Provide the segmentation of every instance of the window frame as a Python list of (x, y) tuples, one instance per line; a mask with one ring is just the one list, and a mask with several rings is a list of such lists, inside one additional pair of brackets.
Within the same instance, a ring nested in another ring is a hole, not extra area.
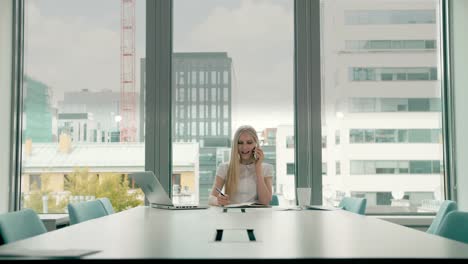
[[(321, 68), (320, 39), (314, 37), (320, 34), (320, 1), (294, 0), (294, 40), (295, 52), (294, 57), (295, 147), (295, 157), (301, 156), (305, 158), (295, 160), (296, 171), (295, 180), (296, 187), (312, 187), (312, 204), (322, 204), (321, 117)], [(145, 150), (146, 158), (145, 169), (158, 172), (162, 184), (171, 196), (171, 176), (172, 138), (170, 129), (171, 115), (171, 100), (167, 100), (171, 95), (171, 89), (173, 25), (173, 0), (151, 1), (147, 0), (147, 40), (146, 44), (147, 72), (155, 72), (146, 76), (146, 90), (147, 98), (146, 102), (152, 102), (156, 98), (160, 98), (155, 105), (146, 103), (146, 111), (147, 117)], [(160, 125), (161, 121), (168, 125)], [(301, 145), (296, 143), (301, 141)]]
[[(296, 170), (295, 181), (296, 187), (312, 187), (311, 203), (322, 204), (322, 191), (321, 120), (321, 70), (320, 33), (320, 1), (294, 0), (294, 106), (295, 162)], [(173, 0), (146, 0), (146, 71), (152, 74), (146, 74), (146, 85), (145, 170), (153, 170), (166, 190), (172, 197), (171, 179), (172, 171), (171, 90), (172, 57)], [(12, 60), (12, 78), (11, 82), (12, 96), (10, 164), (9, 183), (9, 210), (18, 210), (20, 206), (21, 154), (22, 92), (24, 25), (24, 0), (11, 0), (13, 4), (13, 31), (11, 36), (13, 45)], [(453, 93), (450, 84), (450, 37), (449, 33), (450, 1), (439, 0), (442, 11), (436, 14), (441, 18), (441, 63), (439, 71), (442, 82), (442, 126), (444, 138), (443, 148), (445, 165), (444, 176), (445, 199), (455, 199), (455, 180), (450, 176), (455, 169), (453, 142), (454, 122)]]
[(23, 82), (24, 28), (24, 0), (11, 0), (12, 12), (12, 22), (11, 41), (12, 45), (11, 62), (11, 94), (10, 131), (9, 135), (10, 139), (9, 159), (8, 180), (9, 184), (8, 199), (8, 211), (14, 211), (19, 210), (21, 205), (21, 175), (22, 153), (22, 114)]

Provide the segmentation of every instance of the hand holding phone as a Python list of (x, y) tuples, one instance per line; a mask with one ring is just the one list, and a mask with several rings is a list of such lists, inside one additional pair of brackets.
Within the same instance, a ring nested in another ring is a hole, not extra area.
[(256, 151), (258, 146), (257, 143), (254, 148), (252, 150), (254, 159), (256, 160), (260, 159), (259, 158)]

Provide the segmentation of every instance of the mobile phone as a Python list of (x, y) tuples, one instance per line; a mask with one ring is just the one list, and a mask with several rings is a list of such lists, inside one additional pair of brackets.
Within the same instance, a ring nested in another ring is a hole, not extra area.
[(253, 148), (252, 152), (253, 150), (253, 155), (255, 160), (259, 160), (258, 159), (257, 155), (255, 151), (257, 147), (257, 145)]

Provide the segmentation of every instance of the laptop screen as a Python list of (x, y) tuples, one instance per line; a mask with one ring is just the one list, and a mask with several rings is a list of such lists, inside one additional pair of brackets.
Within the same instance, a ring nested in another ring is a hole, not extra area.
[(147, 171), (143, 172), (138, 172), (129, 174), (129, 178), (134, 180), (138, 187), (140, 187), (144, 193), (146, 198), (152, 204), (164, 205), (168, 205), (173, 206), (173, 204), (167, 193), (157, 178), (155, 174), (151, 171)]

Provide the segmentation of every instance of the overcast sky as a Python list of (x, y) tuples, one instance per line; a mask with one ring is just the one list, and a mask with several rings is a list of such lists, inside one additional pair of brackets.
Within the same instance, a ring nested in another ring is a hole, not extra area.
[[(235, 78), (233, 85), (233, 129), (242, 124), (250, 124), (259, 130), (268, 127), (275, 127), (279, 124), (293, 124), (293, 0), (175, 0), (174, 5), (174, 52), (227, 52), (233, 63)], [(27, 21), (25, 31), (26, 38), (25, 70), (28, 75), (51, 86), (56, 100), (61, 98), (64, 91), (78, 91), (84, 88), (95, 91), (105, 89), (120, 90), (120, 0), (36, 0), (26, 2)], [(139, 88), (139, 58), (145, 57), (145, 0), (137, 0), (136, 9), (137, 24), (136, 29), (136, 67), (137, 91)]]

